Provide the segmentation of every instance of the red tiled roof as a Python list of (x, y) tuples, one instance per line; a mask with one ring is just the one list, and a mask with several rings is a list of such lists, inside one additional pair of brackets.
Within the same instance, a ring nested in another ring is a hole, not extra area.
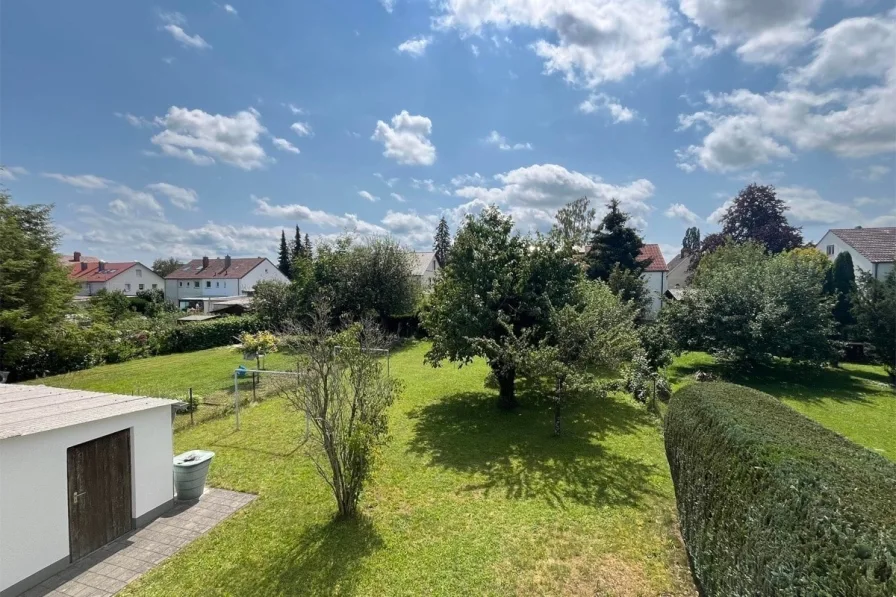
[(76, 265), (82, 262), (93, 263), (100, 261), (97, 257), (84, 255), (80, 255), (80, 261), (75, 261), (74, 255), (64, 254), (58, 254), (59, 261), (61, 265), (66, 266), (71, 266)]
[(831, 229), (831, 232), (848, 244), (863, 256), (873, 263), (886, 263), (893, 262), (896, 257), (896, 227), (881, 227), (879, 228), (863, 228)]
[(104, 263), (103, 269), (99, 270), (99, 262), (87, 263), (87, 268), (83, 269), (77, 264), (69, 273), (69, 278), (79, 282), (105, 282), (111, 279), (134, 266), (137, 262)]
[(645, 271), (650, 272), (664, 272), (668, 270), (665, 260), (658, 244), (647, 244), (643, 246), (639, 255), (639, 260), (651, 259), (652, 261)]
[(203, 259), (195, 259), (168, 275), (164, 279), (211, 279), (216, 278), (241, 279), (266, 259), (265, 258), (232, 258), (230, 268), (224, 269), (225, 259), (209, 259), (209, 267), (203, 268)]

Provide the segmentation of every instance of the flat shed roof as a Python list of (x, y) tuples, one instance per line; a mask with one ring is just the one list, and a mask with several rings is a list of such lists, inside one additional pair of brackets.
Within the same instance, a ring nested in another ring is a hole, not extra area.
[(177, 402), (173, 400), (68, 389), (39, 385), (0, 384), (0, 440), (43, 432), (153, 408), (169, 407)]

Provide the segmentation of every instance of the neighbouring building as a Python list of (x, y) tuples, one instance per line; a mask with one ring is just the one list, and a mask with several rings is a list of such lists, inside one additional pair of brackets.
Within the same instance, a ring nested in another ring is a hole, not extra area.
[(642, 276), (650, 293), (651, 298), (650, 317), (655, 317), (659, 312), (662, 306), (663, 297), (666, 289), (666, 276), (668, 269), (663, 255), (658, 244), (644, 244), (639, 255), (639, 260), (643, 260), (650, 259), (651, 261)]
[(166, 299), (182, 309), (197, 309), (205, 313), (214, 312), (213, 305), (221, 299), (251, 295), (256, 283), (266, 280), (284, 282), (289, 281), (269, 259), (260, 257), (254, 258), (233, 258), (226, 256), (222, 259), (211, 259), (207, 257), (193, 260), (165, 277), (164, 286)]
[(436, 275), (440, 268), (433, 252), (414, 252), (412, 264), (413, 272), (413, 276), (419, 283), (421, 287), (426, 290), (431, 288), (435, 282)]
[(872, 228), (854, 227), (856, 228), (830, 229), (816, 245), (817, 249), (825, 254), (832, 261), (842, 252), (850, 253), (856, 273), (867, 272), (877, 279), (883, 279), (894, 267), (894, 259), (896, 259), (896, 227), (884, 227)]
[(693, 255), (687, 255), (683, 256), (679, 253), (678, 255), (668, 262), (668, 271), (666, 275), (666, 289), (674, 289), (685, 288), (689, 284), (688, 279), (691, 273), (689, 268), (693, 260)]
[(66, 254), (57, 254), (60, 264), (67, 268), (80, 267), (81, 262), (94, 263), (100, 261), (97, 257), (84, 255), (80, 252), (77, 251), (70, 255)]
[(151, 398), (82, 391), (36, 385), (0, 384), (0, 597), (19, 595), (118, 537), (149, 523), (172, 507), (174, 496), (172, 473), (172, 422), (174, 401)]
[(80, 285), (78, 296), (93, 296), (100, 290), (104, 289), (110, 292), (120, 291), (129, 296), (135, 296), (138, 291), (154, 289), (162, 290), (164, 286), (164, 279), (157, 275), (148, 267), (139, 262), (107, 262), (103, 261), (89, 262), (81, 260), (73, 263), (68, 277)]

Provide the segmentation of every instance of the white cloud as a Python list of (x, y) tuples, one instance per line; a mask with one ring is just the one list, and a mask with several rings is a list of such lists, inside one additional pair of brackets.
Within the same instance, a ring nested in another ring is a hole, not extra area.
[(493, 130), (483, 141), (484, 143), (497, 146), (501, 151), (522, 150), (531, 150), (533, 146), (529, 143), (516, 143), (512, 145), (507, 142), (506, 138), (498, 133), (497, 131)]
[(397, 193), (393, 192), (389, 194), (392, 198), (399, 202), (404, 203), (406, 200), (403, 196)]
[(198, 200), (198, 193), (193, 189), (181, 187), (167, 183), (154, 183), (147, 185), (147, 188), (167, 196), (172, 205), (181, 209), (191, 211), (195, 211)]
[(258, 111), (253, 108), (228, 116), (207, 113), (198, 109), (193, 110), (172, 106), (166, 115), (156, 120), (165, 129), (153, 136), (151, 142), (159, 147), (164, 154), (188, 160), (197, 165), (211, 165), (217, 159), (245, 170), (250, 170), (263, 167), (270, 160), (259, 143), (259, 136), (267, 130), (260, 123)]
[(792, 82), (802, 84), (827, 84), (837, 80), (858, 77), (882, 77), (894, 67), (894, 48), (896, 48), (896, 21), (889, 18), (875, 17), (862, 17), (843, 20), (818, 35), (814, 41), (815, 49), (812, 62), (788, 75)]
[(78, 175), (67, 175), (56, 173), (41, 173), (43, 177), (54, 179), (65, 184), (84, 190), (96, 190), (108, 188), (114, 182), (110, 180), (90, 174)]
[(782, 199), (789, 209), (787, 213), (788, 217), (798, 222), (805, 223), (837, 224), (850, 226), (862, 219), (861, 214), (853, 207), (823, 199), (816, 190), (797, 186), (781, 187), (777, 189), (777, 196)]
[(282, 105), (287, 108), (295, 115), (300, 115), (306, 113), (303, 109), (297, 106), (292, 103), (283, 103)]
[(688, 172), (693, 171), (697, 165), (706, 170), (723, 172), (765, 164), (774, 159), (793, 157), (790, 149), (780, 144), (769, 134), (763, 132), (759, 118), (755, 116), (733, 116), (728, 118), (720, 119), (715, 127), (703, 140), (702, 145), (698, 146), (691, 145), (687, 149), (675, 151), (679, 161), (679, 167)]
[(859, 207), (878, 205), (892, 205), (896, 204), (896, 199), (885, 199), (866, 197), (857, 197), (853, 199), (853, 204)]
[(721, 223), (721, 219), (722, 217), (734, 203), (732, 199), (729, 198), (723, 202), (721, 206), (714, 210), (705, 220), (709, 223), (717, 224)]
[(432, 121), (425, 116), (411, 115), (404, 109), (400, 114), (395, 115), (391, 120), (391, 126), (380, 120), (377, 124), (371, 140), (382, 142), (385, 149), (382, 155), (396, 160), (399, 164), (410, 165), (432, 165), (436, 159), (436, 149), (429, 138), (432, 131)]
[(279, 205), (272, 205), (267, 197), (257, 197), (253, 195), (251, 199), (256, 205), (255, 214), (271, 217), (309, 222), (324, 228), (332, 228), (358, 232), (362, 234), (379, 235), (387, 232), (383, 227), (360, 220), (355, 214), (336, 215), (320, 210), (314, 210), (301, 204)]
[(290, 127), (296, 134), (302, 137), (308, 137), (313, 136), (313, 132), (312, 128), (309, 123), (305, 122), (294, 122)]
[(112, 191), (118, 197), (109, 204), (111, 210), (118, 215), (122, 215), (129, 214), (135, 217), (154, 217), (163, 219), (163, 208), (151, 193), (135, 190), (125, 185), (118, 185)]
[(885, 176), (891, 172), (891, 167), (883, 164), (875, 164), (862, 169), (855, 169), (852, 171), (852, 175), (868, 181), (876, 181)]
[(391, 14), (393, 12), (395, 4), (397, 0), (380, 0), (380, 3), (386, 11), (386, 12)]
[(406, 40), (395, 49), (401, 53), (406, 53), (415, 57), (419, 57), (424, 55), (428, 46), (432, 43), (433, 39), (431, 36), (420, 36)]
[(684, 205), (680, 203), (672, 203), (664, 213), (667, 218), (677, 218), (691, 225), (696, 225), (700, 220), (699, 216)]
[(737, 46), (737, 53), (745, 62), (780, 63), (811, 39), (812, 31), (809, 26), (822, 4), (822, 0), (680, 0), (680, 10), (697, 25), (713, 32), (717, 47)]
[(451, 184), (455, 186), (471, 186), (482, 185), (486, 183), (486, 178), (477, 172), (473, 173), (475, 174), (469, 175), (465, 174), (456, 176), (451, 179)]
[(370, 202), (377, 202), (380, 198), (377, 196), (372, 195), (372, 194), (365, 190), (358, 191), (358, 195)]
[(397, 212), (389, 210), (381, 222), (385, 228), (395, 235), (399, 237), (407, 244), (414, 246), (429, 246), (432, 242), (434, 232), (439, 220), (435, 215), (418, 215), (415, 211), (403, 212)]
[(136, 128), (148, 128), (154, 126), (152, 121), (141, 116), (137, 116), (130, 113), (125, 113), (115, 112), (114, 114), (116, 117), (124, 119), (127, 123)]
[(385, 178), (381, 173), (377, 172), (372, 175), (380, 180), (390, 188), (392, 188), (399, 180), (399, 178)]
[(300, 150), (287, 140), (282, 138), (273, 137), (272, 142), (275, 147), (283, 151), (299, 154)]
[(639, 69), (657, 67), (663, 65), (663, 54), (673, 41), (669, 34), (672, 18), (668, 5), (661, 0), (630, 0), (625, 3), (613, 0), (571, 0), (564, 2), (505, 0), (446, 0), (439, 5), (444, 13), (434, 21), (437, 29), (457, 29), (461, 35), (473, 34), (484, 35), (491, 30), (505, 31), (517, 27), (526, 27), (545, 35), (530, 46), (539, 57), (543, 58), (545, 74), (560, 73), (569, 81), (592, 87), (606, 81), (619, 81)]
[(185, 47), (188, 47), (200, 49), (209, 49), (213, 46), (209, 45), (199, 34), (191, 35), (187, 34), (181, 26), (170, 23), (163, 27), (175, 40)]
[(28, 170), (23, 167), (19, 166), (6, 166), (0, 165), (0, 180), (16, 180), (18, 176), (26, 175), (29, 173)]
[(426, 190), (427, 192), (434, 193), (438, 193), (446, 195), (450, 195), (451, 191), (444, 185), (436, 183), (431, 179), (420, 180), (412, 178), (411, 181), (411, 186), (416, 189)]
[(472, 53), (475, 57), (479, 57), (480, 51), (477, 45), (475, 44), (470, 44), (470, 49)]
[(238, 12), (233, 6), (229, 4), (224, 4), (224, 9), (227, 13), (232, 14), (237, 16)]
[(615, 123), (629, 122), (636, 118), (637, 112), (622, 105), (618, 100), (603, 93), (593, 93), (578, 106), (579, 111), (588, 114), (594, 113), (599, 110), (607, 110)]

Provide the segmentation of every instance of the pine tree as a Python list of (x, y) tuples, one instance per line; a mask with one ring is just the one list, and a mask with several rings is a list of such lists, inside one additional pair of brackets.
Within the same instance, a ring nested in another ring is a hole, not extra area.
[(592, 236), (590, 246), (585, 258), (588, 265), (587, 274), (590, 279), (608, 280), (613, 269), (616, 264), (624, 270), (632, 271), (639, 276), (650, 263), (650, 260), (639, 260), (640, 252), (644, 245), (642, 239), (634, 228), (627, 225), (629, 218), (628, 214), (620, 210), (618, 200), (612, 199), (609, 203), (609, 210)]
[(439, 222), (434, 239), (434, 245), (433, 249), (435, 253), (435, 258), (439, 266), (444, 268), (447, 264), (451, 247), (451, 243), (450, 232), (446, 220), (443, 216)]
[(285, 276), (290, 277), (291, 271), (291, 266), (290, 251), (285, 236), (285, 232), (281, 230), (281, 237), (278, 263), (278, 267)]
[(295, 236), (294, 240), (292, 244), (292, 258), (294, 259), (304, 255), (304, 251), (302, 243), (302, 238), (300, 230), (298, 225), (296, 225), (295, 232)]
[(304, 245), (303, 247), (305, 255), (308, 259), (313, 259), (312, 245), (308, 234), (306, 232), (304, 239)]

